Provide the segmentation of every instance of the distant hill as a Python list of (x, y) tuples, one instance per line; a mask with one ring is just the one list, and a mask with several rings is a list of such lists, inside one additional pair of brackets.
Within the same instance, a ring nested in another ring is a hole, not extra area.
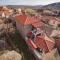
[(58, 3), (54, 3), (47, 5), (46, 5), (41, 8), (45, 8), (54, 9), (60, 9), (60, 2), (56, 2)]
[(9, 5), (6, 7), (15, 8), (27, 8), (38, 9), (42, 7), (42, 5), (30, 6), (32, 5)]
[(44, 5), (38, 5), (34, 6), (28, 5), (9, 5), (6, 7), (17, 8), (30, 8), (35, 9), (39, 9), (43, 8), (44, 9), (49, 9), (47, 8), (52, 9), (60, 9), (60, 2), (56, 2), (58, 3), (54, 3), (43, 6)]

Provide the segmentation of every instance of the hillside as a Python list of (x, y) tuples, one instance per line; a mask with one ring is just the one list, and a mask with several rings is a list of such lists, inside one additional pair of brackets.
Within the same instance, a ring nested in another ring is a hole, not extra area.
[(44, 9), (49, 9), (47, 8), (52, 9), (60, 9), (60, 2), (55, 3), (50, 4), (43, 6), (45, 5), (37, 5), (33, 6), (29, 5), (9, 5), (6, 7), (15, 8), (30, 8), (35, 9), (39, 9), (43, 8)]
[(54, 3), (41, 7), (44, 8), (55, 9), (60, 9), (60, 2), (56, 2), (58, 3)]

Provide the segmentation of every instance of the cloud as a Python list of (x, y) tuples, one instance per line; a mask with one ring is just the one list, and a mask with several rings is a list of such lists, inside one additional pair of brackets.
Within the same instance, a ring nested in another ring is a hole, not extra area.
[(44, 5), (56, 2), (60, 2), (60, 0), (0, 0), (0, 5)]

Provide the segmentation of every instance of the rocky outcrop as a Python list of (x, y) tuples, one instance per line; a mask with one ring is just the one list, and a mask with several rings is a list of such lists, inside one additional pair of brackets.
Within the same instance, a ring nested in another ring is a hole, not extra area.
[(6, 52), (0, 56), (0, 60), (21, 60), (22, 56), (20, 54), (15, 51), (8, 51)]

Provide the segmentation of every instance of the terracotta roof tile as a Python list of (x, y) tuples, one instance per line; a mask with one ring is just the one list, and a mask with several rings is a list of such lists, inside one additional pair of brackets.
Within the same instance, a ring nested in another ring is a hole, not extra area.
[(37, 47), (31, 39), (30, 39), (26, 41), (28, 45), (32, 48), (35, 48), (36, 50)]
[(27, 25), (27, 24), (31, 24), (31, 18), (32, 17), (28, 16), (24, 24)]
[(31, 24), (35, 27), (39, 27), (43, 26), (43, 23), (39, 21), (38, 22)]
[(15, 17), (16, 21), (20, 22), (18, 23), (24, 24), (27, 18), (27, 16), (25, 15), (20, 15)]
[(48, 52), (49, 51), (46, 43), (44, 39), (39, 37), (35, 40), (35, 43), (39, 48), (44, 49), (45, 52)]
[(52, 41), (45, 40), (46, 43), (49, 50), (50, 52), (54, 47), (55, 43), (51, 42)]
[[(40, 21), (34, 17), (24, 15), (20, 15), (15, 17), (18, 22), (26, 25), (27, 24), (32, 24)], [(39, 25), (40, 25), (40, 24), (39, 23)]]
[(45, 38), (37, 37), (35, 41), (33, 42), (37, 45), (36, 46), (45, 50), (45, 52), (51, 51), (53, 48), (55, 44), (55, 43), (52, 42), (44, 39)]

